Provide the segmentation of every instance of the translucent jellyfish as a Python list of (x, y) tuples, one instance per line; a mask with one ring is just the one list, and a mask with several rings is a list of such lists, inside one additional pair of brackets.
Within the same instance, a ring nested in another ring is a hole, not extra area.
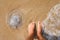
[(18, 11), (18, 10), (14, 10), (12, 11), (8, 14), (7, 21), (7, 23), (11, 26), (9, 27), (16, 28), (20, 25), (22, 21), (21, 12)]
[[(56, 5), (52, 8), (51, 9), (49, 13), (48, 14), (47, 18), (43, 21), (43, 25), (42, 25), (44, 29), (43, 30), (45, 34), (45, 35), (43, 34), (48, 40), (59, 40), (60, 38), (60, 31), (59, 33), (60, 29), (58, 31), (58, 28), (60, 28), (60, 4), (58, 4)], [(56, 32), (56, 30), (57, 30), (57, 31)], [(47, 34), (48, 35), (46, 35), (46, 34)], [(58, 37), (59, 37), (59, 38), (58, 39)]]

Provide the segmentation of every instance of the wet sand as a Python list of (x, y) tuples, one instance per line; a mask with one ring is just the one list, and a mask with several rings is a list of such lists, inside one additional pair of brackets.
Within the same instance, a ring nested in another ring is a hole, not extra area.
[[(60, 3), (60, 0), (0, 0), (0, 40), (24, 40), (27, 36), (28, 32), (27, 31), (28, 24), (32, 21), (33, 21), (37, 22), (38, 20), (42, 21), (46, 18), (48, 13), (53, 6), (59, 3)], [(10, 27), (7, 23), (6, 17), (9, 15), (7, 14), (13, 10), (15, 10), (16, 9), (22, 12), (22, 24), (19, 28), (15, 29), (10, 28)]]

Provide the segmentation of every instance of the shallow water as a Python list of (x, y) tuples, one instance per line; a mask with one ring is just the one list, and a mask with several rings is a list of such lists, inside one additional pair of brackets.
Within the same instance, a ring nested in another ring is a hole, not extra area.
[[(47, 34), (45, 35), (48, 40), (60, 40), (59, 38), (60, 38), (60, 4), (56, 4), (54, 7), (51, 8), (50, 12), (48, 13), (48, 15), (46, 19), (43, 21), (43, 25), (42, 26), (45, 28), (43, 30), (44, 30), (44, 32)], [(59, 28), (59, 29), (58, 29)], [(47, 35), (47, 36), (46, 36)]]

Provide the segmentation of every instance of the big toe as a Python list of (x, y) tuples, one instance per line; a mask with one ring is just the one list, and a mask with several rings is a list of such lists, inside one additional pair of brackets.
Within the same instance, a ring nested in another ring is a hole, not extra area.
[(39, 20), (38, 22), (37, 31), (39, 33), (41, 33), (42, 29), (42, 24)]
[(33, 22), (29, 24), (28, 27), (28, 31), (29, 33), (33, 33), (34, 31), (35, 26), (35, 22)]

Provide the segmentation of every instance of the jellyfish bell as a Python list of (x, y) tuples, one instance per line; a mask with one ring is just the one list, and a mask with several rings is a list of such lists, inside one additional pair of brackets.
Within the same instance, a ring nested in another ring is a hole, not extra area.
[(55, 9), (54, 13), (55, 11), (58, 17), (59, 16), (60, 18), (60, 4), (58, 4), (54, 6), (54, 11)]
[(10, 12), (7, 17), (7, 22), (10, 27), (16, 29), (18, 26), (19, 28), (19, 24), (21, 26), (22, 19), (21, 12), (17, 11), (18, 10), (14, 10)]
[(10, 19), (9, 24), (12, 26), (17, 26), (19, 24), (20, 20), (18, 16), (16, 15), (12, 15), (12, 17)]
[[(44, 30), (44, 32), (48, 35), (44, 35), (48, 40), (60, 40), (60, 39), (59, 39), (60, 37), (59, 36), (60, 36), (60, 29), (58, 30), (58, 28), (60, 28), (60, 4), (55, 5), (53, 8), (51, 8), (50, 12), (48, 14), (47, 18), (43, 21), (43, 25), (42, 25), (44, 29), (43, 30)], [(59, 38), (58, 37), (59, 37)]]

